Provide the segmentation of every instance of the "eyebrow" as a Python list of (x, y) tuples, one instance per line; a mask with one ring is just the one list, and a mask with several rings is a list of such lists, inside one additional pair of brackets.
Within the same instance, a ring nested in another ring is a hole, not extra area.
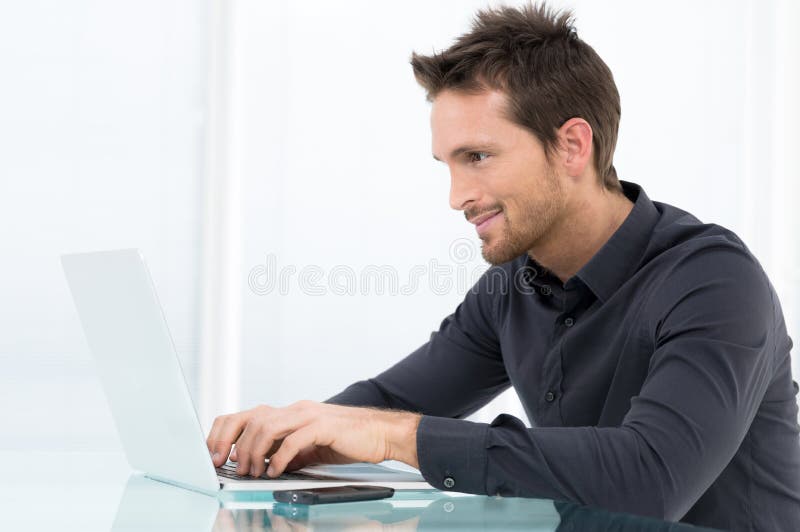
[[(450, 154), (450, 158), (454, 158), (466, 152), (477, 152), (494, 149), (494, 146), (490, 144), (483, 145), (464, 145), (457, 148), (453, 150)], [(442, 160), (437, 157), (436, 154), (433, 154), (433, 158), (437, 161), (442, 162)]]

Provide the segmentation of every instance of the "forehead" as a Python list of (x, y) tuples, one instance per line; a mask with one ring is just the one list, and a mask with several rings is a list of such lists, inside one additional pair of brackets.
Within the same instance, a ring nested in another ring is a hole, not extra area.
[(466, 126), (472, 129), (477, 130), (497, 125), (496, 122), (506, 120), (503, 114), (506, 107), (506, 98), (504, 94), (498, 91), (483, 91), (479, 93), (466, 93), (462, 91), (444, 90), (437, 95), (432, 102), (431, 119), (432, 126), (447, 126), (451, 125)]
[(514, 143), (528, 131), (509, 120), (506, 114), (506, 97), (501, 91), (493, 90), (472, 94), (459, 91), (445, 90), (438, 94), (432, 103), (431, 117), (432, 146), (434, 155), (439, 158), (448, 157), (451, 151), (465, 145)]

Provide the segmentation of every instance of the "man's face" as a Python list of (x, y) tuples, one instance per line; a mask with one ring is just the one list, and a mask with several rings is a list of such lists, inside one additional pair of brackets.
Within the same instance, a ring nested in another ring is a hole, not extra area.
[(557, 171), (547, 160), (543, 146), (532, 133), (509, 120), (504, 113), (506, 98), (500, 91), (486, 91), (476, 95), (447, 90), (438, 94), (433, 102), (431, 118), (433, 156), (448, 165), (451, 176), (450, 202), (451, 208), (464, 211), (465, 217), (474, 224), (482, 243), (482, 255), (489, 264), (500, 264), (511, 260), (545, 242), (564, 211), (565, 197)]

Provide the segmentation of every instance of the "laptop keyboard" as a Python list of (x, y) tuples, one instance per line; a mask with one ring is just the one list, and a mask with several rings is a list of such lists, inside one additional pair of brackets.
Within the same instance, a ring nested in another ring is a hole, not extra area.
[(266, 472), (259, 477), (254, 477), (247, 475), (240, 475), (236, 473), (236, 463), (228, 462), (221, 467), (215, 468), (218, 476), (230, 479), (242, 481), (271, 480), (319, 480), (320, 477), (307, 474), (292, 472), (286, 472), (276, 478), (268, 477)]

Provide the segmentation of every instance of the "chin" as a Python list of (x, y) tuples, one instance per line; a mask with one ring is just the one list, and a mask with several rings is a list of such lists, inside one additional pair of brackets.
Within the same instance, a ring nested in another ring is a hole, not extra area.
[(523, 253), (523, 251), (518, 251), (511, 246), (510, 247), (507, 241), (495, 242), (492, 246), (485, 241), (481, 249), (481, 254), (485, 261), (494, 266), (496, 266), (511, 261)]

